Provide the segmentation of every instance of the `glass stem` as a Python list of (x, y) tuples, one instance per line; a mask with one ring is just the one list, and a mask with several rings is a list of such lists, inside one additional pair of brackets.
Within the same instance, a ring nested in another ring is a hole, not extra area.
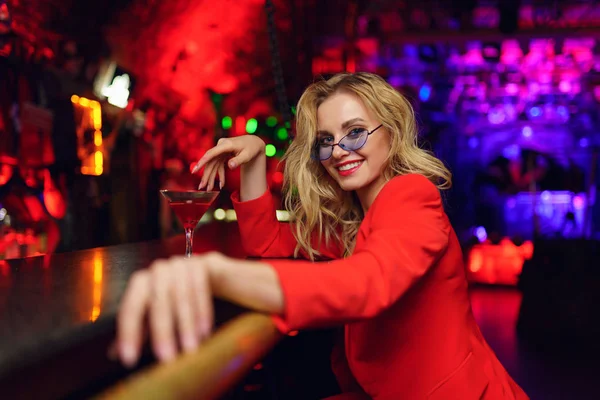
[(189, 259), (192, 255), (193, 240), (194, 228), (185, 228), (186, 244), (186, 248), (185, 257)]

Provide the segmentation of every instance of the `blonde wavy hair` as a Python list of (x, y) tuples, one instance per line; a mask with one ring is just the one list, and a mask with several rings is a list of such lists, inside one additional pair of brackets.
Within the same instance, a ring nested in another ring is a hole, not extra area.
[(416, 173), (425, 176), (440, 189), (448, 189), (451, 185), (451, 173), (438, 158), (418, 146), (418, 129), (413, 108), (408, 100), (378, 75), (367, 73), (340, 73), (327, 80), (322, 80), (309, 85), (297, 104), (296, 135), (284, 157), (285, 165), (283, 186), (285, 206), (291, 213), (295, 222), (294, 235), (298, 242), (295, 257), (302, 249), (313, 262), (321, 254), (316, 247), (324, 240), (327, 247), (333, 240), (343, 244), (344, 257), (350, 255), (354, 248), (356, 235), (363, 217), (362, 208), (354, 192), (344, 192), (331, 177), (319, 161), (310, 157), (317, 135), (317, 108), (328, 98), (337, 92), (344, 91), (356, 94), (384, 126), (391, 137), (391, 146), (383, 172), (386, 181), (398, 175)]

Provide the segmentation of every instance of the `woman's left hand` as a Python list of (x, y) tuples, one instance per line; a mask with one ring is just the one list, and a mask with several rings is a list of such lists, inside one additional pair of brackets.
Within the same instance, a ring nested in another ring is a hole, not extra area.
[(149, 268), (135, 272), (129, 282), (119, 309), (117, 319), (117, 352), (123, 364), (127, 366), (133, 366), (139, 358), (145, 330), (145, 317), (147, 314), (149, 331), (153, 351), (159, 360), (166, 361), (173, 359), (179, 351), (189, 352), (197, 348), (200, 343), (210, 335), (213, 323), (213, 307), (211, 283), (211, 268), (227, 258), (215, 252), (211, 254), (189, 258), (179, 257), (155, 261)]

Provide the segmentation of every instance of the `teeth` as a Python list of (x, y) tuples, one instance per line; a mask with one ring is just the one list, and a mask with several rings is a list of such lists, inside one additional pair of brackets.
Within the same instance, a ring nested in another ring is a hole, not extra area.
[(344, 165), (338, 168), (341, 171), (346, 171), (356, 167), (360, 165), (361, 163), (361, 161), (357, 162), (356, 162)]

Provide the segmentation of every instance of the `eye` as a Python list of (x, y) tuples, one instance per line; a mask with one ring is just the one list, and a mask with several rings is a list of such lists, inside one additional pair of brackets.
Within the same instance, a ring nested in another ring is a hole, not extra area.
[(331, 136), (324, 136), (317, 139), (317, 141), (318, 145), (323, 146), (328, 146), (332, 144), (333, 144), (333, 137)]
[(361, 135), (366, 132), (366, 129), (364, 128), (354, 128), (348, 133), (347, 137), (348, 136), (351, 138), (355, 138)]

